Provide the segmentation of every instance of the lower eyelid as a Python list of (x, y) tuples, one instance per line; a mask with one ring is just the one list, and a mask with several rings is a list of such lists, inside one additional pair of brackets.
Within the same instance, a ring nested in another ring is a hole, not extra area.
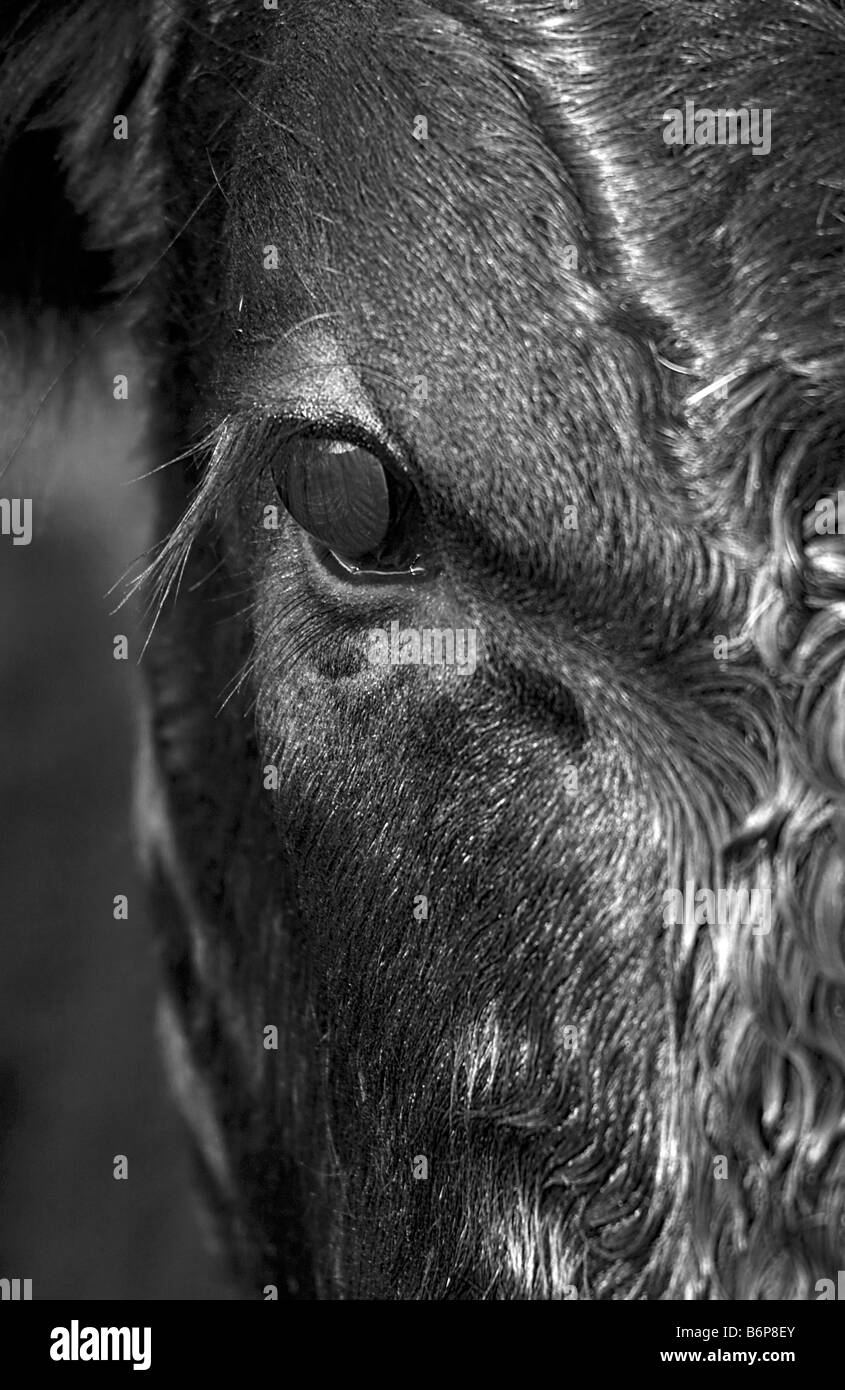
[(421, 583), (431, 577), (429, 567), (396, 571), (374, 570), (363, 568), (350, 569), (344, 561), (328, 548), (313, 538), (306, 537), (306, 541), (319, 563), (341, 582), (352, 585), (365, 586), (382, 586), (386, 584)]

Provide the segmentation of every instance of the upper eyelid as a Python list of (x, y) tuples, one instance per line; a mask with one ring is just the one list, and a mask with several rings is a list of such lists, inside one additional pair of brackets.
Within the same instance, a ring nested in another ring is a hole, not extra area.
[(331, 428), (334, 421), (356, 422), (375, 439), (386, 437), (387, 433), (381, 414), (357, 370), (336, 340), (323, 331), (309, 329), (306, 333), (286, 334), (284, 340), (256, 354), (241, 349), (226, 355), (226, 367), (221, 367), (214, 394), (232, 416), (269, 416), (280, 420), (305, 421)]
[(279, 447), (283, 448), (284, 444), (298, 438), (321, 438), (329, 440), (342, 440), (368, 451), (381, 462), (393, 467), (413, 485), (417, 487), (417, 473), (405, 444), (382, 424), (377, 434), (363, 425), (356, 419), (350, 416), (307, 416), (297, 413), (297, 415), (264, 417), (266, 421), (276, 422), (282, 429)]
[(242, 347), (227, 354), (214, 391), (218, 406), (222, 404), (239, 434), (241, 425), (248, 434), (256, 424), (278, 427), (281, 436), (287, 427), (291, 435), (310, 431), (328, 437), (349, 438), (399, 470), (421, 492), (422, 474), (406, 441), (388, 426), (359, 368), (323, 324), (317, 329), (309, 322), (285, 334), (282, 343), (271, 344), (257, 355), (244, 352)]

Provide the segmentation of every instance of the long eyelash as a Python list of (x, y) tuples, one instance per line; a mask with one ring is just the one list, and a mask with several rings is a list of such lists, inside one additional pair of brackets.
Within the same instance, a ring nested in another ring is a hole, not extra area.
[(147, 553), (153, 557), (131, 580), (127, 571), (117, 584), (126, 588), (116, 610), (143, 592), (147, 594), (144, 616), (152, 619), (141, 654), (145, 653), (165, 605), (172, 593), (178, 594), (193, 544), (208, 523), (216, 519), (235, 477), (233, 457), (239, 453), (235, 445), (237, 428), (230, 417), (225, 417), (212, 430), (189, 449), (170, 460), (168, 466), (194, 458), (206, 458), (202, 479), (180, 520), (164, 541)]

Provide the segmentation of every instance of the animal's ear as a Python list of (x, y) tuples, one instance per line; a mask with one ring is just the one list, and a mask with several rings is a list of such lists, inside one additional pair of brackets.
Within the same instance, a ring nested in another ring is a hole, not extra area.
[(178, 4), (165, 5), (159, 0), (134, 0), (129, 6), (85, 0), (61, 4), (6, 1), (0, 21), (0, 291), (0, 303), (29, 317), (46, 307), (71, 315), (98, 307), (140, 277), (161, 232), (157, 133), (159, 97), (173, 47)]

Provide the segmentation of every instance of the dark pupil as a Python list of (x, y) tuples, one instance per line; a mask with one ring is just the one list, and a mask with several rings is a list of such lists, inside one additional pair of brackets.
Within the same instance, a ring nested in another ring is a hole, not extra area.
[(285, 470), (277, 480), (278, 490), (286, 508), (302, 528), (341, 557), (352, 560), (378, 555), (388, 536), (394, 513), (393, 490), (385, 469), (378, 459), (364, 449), (356, 447), (339, 452), (330, 452), (330, 440), (300, 439), (290, 444)]

